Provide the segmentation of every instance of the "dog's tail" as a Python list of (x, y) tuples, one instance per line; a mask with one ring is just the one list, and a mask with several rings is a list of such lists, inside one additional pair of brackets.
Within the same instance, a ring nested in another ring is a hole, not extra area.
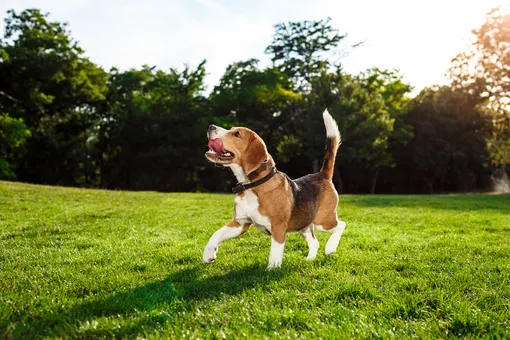
[(337, 150), (341, 142), (341, 136), (337, 124), (333, 118), (326, 109), (323, 114), (324, 123), (326, 128), (327, 139), (326, 144), (326, 151), (323, 164), (321, 171), (327, 178), (332, 179), (334, 171), (334, 168)]

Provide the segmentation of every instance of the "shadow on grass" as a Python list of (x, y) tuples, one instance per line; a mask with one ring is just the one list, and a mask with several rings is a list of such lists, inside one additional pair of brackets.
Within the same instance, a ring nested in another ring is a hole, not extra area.
[[(510, 195), (495, 195), (473, 194), (453, 194), (451, 195), (372, 195), (350, 196), (342, 199), (347, 203), (362, 207), (377, 208), (392, 207), (415, 208), (425, 208), (443, 210), (466, 211), (489, 210), (500, 213), (506, 214), (510, 214), (508, 207), (510, 204)], [(341, 199), (340, 205), (343, 203)]]
[[(199, 301), (217, 299), (223, 295), (236, 295), (252, 288), (266, 285), (285, 276), (289, 269), (267, 272), (265, 268), (257, 264), (247, 267), (231, 271), (223, 274), (201, 278), (205, 267), (197, 266), (182, 270), (169, 276), (167, 279), (149, 283), (142, 286), (116, 293), (107, 297), (92, 300), (75, 305), (70, 309), (64, 309), (54, 310), (45, 315), (28, 318), (24, 323), (25, 327), (19, 327), (16, 337), (88, 337), (94, 338), (107, 336), (122, 337), (135, 336), (141, 332), (150, 333), (154, 328), (171, 321), (179, 322), (178, 317), (178, 312), (194, 310)], [(108, 318), (114, 323), (117, 318), (122, 324), (118, 327), (109, 327), (105, 328), (94, 326), (94, 320), (102, 317)]]

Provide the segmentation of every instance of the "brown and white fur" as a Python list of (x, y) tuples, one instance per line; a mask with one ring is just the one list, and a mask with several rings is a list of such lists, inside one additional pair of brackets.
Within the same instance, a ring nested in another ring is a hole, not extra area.
[[(307, 260), (312, 260), (316, 257), (319, 245), (314, 233), (314, 227), (319, 231), (331, 233), (325, 249), (326, 256), (335, 252), (346, 224), (337, 218), (338, 195), (332, 182), (336, 155), (341, 139), (336, 122), (326, 109), (323, 115), (327, 138), (325, 158), (320, 172), (308, 175), (292, 181), (287, 175), (279, 171), (268, 181), (260, 185), (237, 194), (235, 199), (234, 218), (212, 235), (203, 253), (203, 261), (208, 264), (215, 260), (219, 245), (224, 241), (238, 236), (246, 232), (252, 224), (264, 233), (271, 236), (271, 245), (268, 269), (276, 268), (281, 266), (287, 232), (299, 232), (307, 242), (309, 249)], [(235, 127), (228, 130), (212, 125), (207, 132), (210, 150), (204, 155), (210, 161), (230, 168), (240, 183), (254, 182), (266, 176), (276, 164), (268, 152), (265, 143), (255, 132), (243, 127)]]

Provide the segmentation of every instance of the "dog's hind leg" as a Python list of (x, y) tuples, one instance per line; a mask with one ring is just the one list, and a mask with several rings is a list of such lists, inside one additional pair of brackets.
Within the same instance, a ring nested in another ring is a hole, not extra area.
[(346, 223), (342, 221), (337, 220), (335, 225), (331, 227), (325, 226), (316, 226), (319, 231), (331, 233), (332, 234), (326, 243), (325, 252), (326, 256), (336, 252), (341, 236), (345, 229)]
[(203, 257), (203, 262), (208, 264), (214, 262), (219, 245), (221, 243), (226, 240), (234, 238), (242, 234), (248, 230), (251, 224), (244, 224), (242, 225), (234, 219), (225, 226), (216, 231), (211, 237), (207, 245), (204, 250)]
[(313, 222), (317, 230), (323, 232), (327, 232), (332, 234), (327, 242), (325, 249), (325, 254), (329, 255), (336, 252), (341, 236), (346, 226), (346, 223), (338, 220), (337, 215), (338, 195), (332, 182), (328, 182), (323, 189), (321, 202)]
[(309, 249), (308, 255), (306, 259), (306, 260), (310, 261), (315, 259), (319, 247), (319, 243), (315, 236), (314, 231), (314, 227), (311, 223), (308, 227), (304, 228), (301, 232), (302, 237), (307, 241)]

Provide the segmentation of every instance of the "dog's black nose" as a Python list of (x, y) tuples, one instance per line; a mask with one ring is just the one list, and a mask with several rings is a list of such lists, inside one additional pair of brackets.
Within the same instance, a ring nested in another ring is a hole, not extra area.
[(216, 129), (216, 126), (214, 125), (210, 125), (208, 129), (208, 131), (212, 131)]

